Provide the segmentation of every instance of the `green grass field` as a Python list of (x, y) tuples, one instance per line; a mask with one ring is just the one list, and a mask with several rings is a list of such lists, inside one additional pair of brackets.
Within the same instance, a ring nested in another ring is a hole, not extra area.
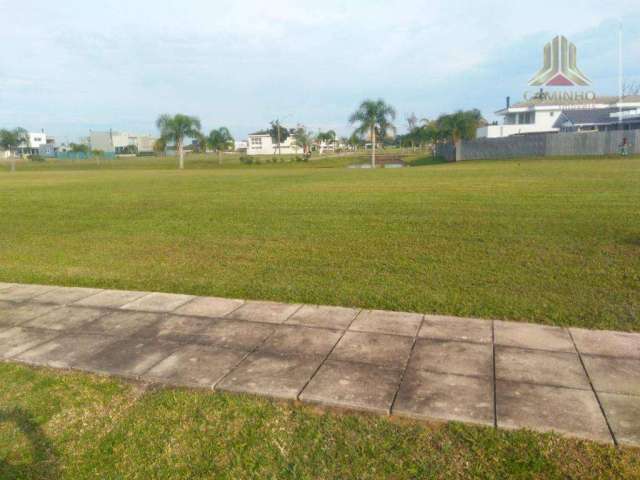
[(358, 170), (343, 168), (355, 159), (337, 158), (301, 163), (218, 166), (215, 159), (187, 159), (187, 171), (175, 170), (175, 159), (148, 159), (106, 161), (101, 164), (75, 162), (19, 165), (17, 173), (0, 170), (0, 281), (107, 287), (401, 310), (626, 330), (640, 330), (640, 158), (528, 160), (467, 162), (400, 169)]
[(640, 450), (606, 446), (523, 431), (511, 432), (454, 424), (432, 424), (395, 420), (376, 416), (320, 411), (308, 407), (250, 397), (179, 389), (155, 390), (110, 379), (75, 373), (64, 373), (0, 363), (0, 477), (4, 480), (24, 479), (217, 478), (365, 479), (464, 478), (542, 478), (619, 479), (640, 477)]

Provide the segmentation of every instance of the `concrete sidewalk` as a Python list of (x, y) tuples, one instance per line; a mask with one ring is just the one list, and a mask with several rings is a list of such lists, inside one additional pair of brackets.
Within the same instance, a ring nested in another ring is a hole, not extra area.
[(640, 334), (553, 327), (520, 323), (334, 307), (237, 300), (172, 294), (0, 283), (0, 359), (123, 376), (152, 382), (210, 388), (424, 419), (453, 420), (506, 428), (529, 428), (599, 441), (640, 446)]

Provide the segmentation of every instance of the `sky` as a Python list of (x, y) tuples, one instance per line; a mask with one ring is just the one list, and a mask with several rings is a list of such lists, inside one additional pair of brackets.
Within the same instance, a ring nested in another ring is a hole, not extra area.
[(507, 94), (516, 102), (529, 88), (527, 82), (541, 66), (543, 44), (562, 33), (578, 47), (578, 66), (594, 83), (588, 88), (600, 95), (617, 95), (618, 25), (622, 19), (624, 69), (627, 82), (640, 82), (640, 1), (525, 1), (357, 0), (347, 1), (239, 0), (101, 0), (0, 0), (0, 129), (21, 126), (31, 131), (44, 130), (61, 142), (75, 141), (95, 129), (156, 134), (155, 119), (162, 113), (184, 113), (200, 117), (205, 131), (226, 125), (238, 140), (279, 118), (284, 125), (302, 124), (314, 131), (333, 129), (343, 136), (352, 131), (347, 118), (365, 98), (382, 98), (396, 108), (398, 132), (405, 130), (407, 117), (414, 111), (418, 118), (430, 118), (459, 109), (479, 108), (488, 120), (496, 119), (494, 112), (503, 107)]

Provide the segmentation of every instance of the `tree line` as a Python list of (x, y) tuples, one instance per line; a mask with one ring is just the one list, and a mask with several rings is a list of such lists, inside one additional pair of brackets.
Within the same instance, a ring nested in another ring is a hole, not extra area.
[(456, 143), (461, 140), (470, 140), (476, 138), (476, 131), (478, 127), (486, 125), (486, 121), (479, 110), (474, 109), (465, 111), (461, 110), (453, 113), (440, 115), (437, 119), (433, 120), (423, 119), (419, 121), (414, 113), (407, 118), (408, 133), (399, 137), (398, 141), (400, 145), (414, 147), (428, 145), (432, 145), (441, 142), (447, 142)]
[[(371, 163), (375, 168), (377, 144), (398, 144), (402, 146), (423, 146), (445, 141), (454, 142), (475, 138), (477, 128), (486, 123), (479, 110), (458, 111), (450, 114), (444, 114), (433, 120), (424, 119), (419, 122), (414, 113), (407, 119), (408, 133), (395, 137), (396, 129), (394, 122), (396, 115), (396, 110), (382, 99), (375, 100), (367, 99), (360, 104), (357, 110), (350, 115), (349, 123), (355, 127), (352, 136), (339, 138), (340, 142), (356, 149), (359, 145), (371, 143)], [(201, 121), (198, 117), (178, 113), (174, 115), (164, 114), (159, 116), (155, 123), (161, 134), (154, 146), (155, 152), (164, 152), (170, 142), (174, 145), (179, 158), (179, 168), (184, 169), (185, 139), (190, 138), (195, 140), (194, 144), (199, 151), (204, 152), (209, 148), (218, 153), (218, 159), (221, 164), (221, 153), (234, 147), (234, 140), (228, 128), (222, 127), (211, 130), (207, 136), (202, 131)], [(335, 131), (331, 130), (324, 132), (320, 131), (315, 135), (303, 126), (290, 130), (282, 126), (278, 120), (274, 120), (267, 131), (280, 151), (280, 145), (291, 136), (305, 154), (309, 154), (314, 143), (335, 144), (338, 139)], [(28, 142), (28, 132), (22, 128), (16, 128), (12, 130), (0, 129), (0, 147), (11, 152), (18, 149), (20, 145)], [(72, 144), (73, 150), (88, 151), (90, 147), (80, 144)]]

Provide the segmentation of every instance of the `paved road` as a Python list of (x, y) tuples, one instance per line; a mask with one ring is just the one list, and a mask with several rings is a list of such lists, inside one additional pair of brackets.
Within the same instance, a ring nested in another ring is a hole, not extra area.
[(523, 428), (560, 433), (601, 442), (640, 446), (640, 334), (553, 327), (521, 323), (335, 307), (252, 301), (172, 294), (0, 283), (0, 358), (10, 361), (123, 376), (146, 381), (247, 393), (429, 420), (453, 420), (510, 429)]

